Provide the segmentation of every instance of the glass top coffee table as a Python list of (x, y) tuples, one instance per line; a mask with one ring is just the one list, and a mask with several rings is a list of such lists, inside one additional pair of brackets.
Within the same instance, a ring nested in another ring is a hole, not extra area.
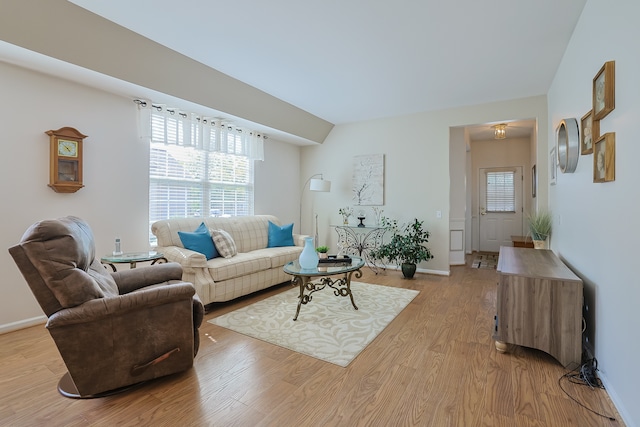
[[(358, 310), (353, 297), (350, 286), (351, 282), (351, 278), (354, 273), (356, 278), (360, 278), (362, 275), (361, 269), (365, 264), (363, 259), (355, 256), (351, 256), (351, 262), (344, 264), (325, 264), (319, 263), (318, 267), (311, 269), (302, 269), (297, 260), (289, 263), (284, 266), (284, 272), (293, 276), (292, 281), (298, 284), (300, 291), (296, 313), (293, 321), (297, 320), (300, 311), (301, 305), (309, 303), (312, 299), (312, 294), (328, 287), (332, 288), (334, 295), (344, 297), (349, 296), (353, 307)], [(309, 291), (306, 295), (304, 291)]]
[(151, 265), (152, 265), (158, 262), (167, 262), (167, 260), (162, 253), (154, 251), (146, 251), (144, 252), (127, 252), (117, 255), (106, 255), (101, 258), (101, 263), (111, 266), (111, 267), (115, 273), (117, 270), (114, 264), (126, 263), (130, 264), (130, 268), (135, 268), (137, 262), (146, 262), (151, 261)]

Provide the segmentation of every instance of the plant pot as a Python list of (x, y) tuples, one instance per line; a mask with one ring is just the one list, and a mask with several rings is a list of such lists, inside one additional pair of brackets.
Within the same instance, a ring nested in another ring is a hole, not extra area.
[(413, 278), (417, 268), (416, 264), (410, 263), (403, 263), (401, 266), (402, 273), (405, 278), (409, 279)]
[(548, 239), (544, 239), (546, 240), (533, 240), (534, 248), (537, 249), (548, 249)]
[(318, 255), (320, 259), (325, 259), (329, 256), (328, 255), (327, 253), (323, 253), (319, 252)]

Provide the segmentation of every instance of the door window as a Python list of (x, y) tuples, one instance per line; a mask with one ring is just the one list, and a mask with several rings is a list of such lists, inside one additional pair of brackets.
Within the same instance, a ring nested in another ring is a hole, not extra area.
[(487, 172), (486, 187), (486, 212), (515, 212), (515, 171), (502, 171), (500, 172)]

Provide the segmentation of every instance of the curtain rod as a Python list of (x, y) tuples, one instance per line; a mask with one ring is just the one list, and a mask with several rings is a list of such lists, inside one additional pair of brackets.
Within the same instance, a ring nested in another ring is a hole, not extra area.
[[(178, 113), (181, 117), (186, 118), (188, 117), (187, 113), (181, 112), (175, 109), (171, 108), (165, 108), (170, 114), (174, 114)], [(146, 101), (138, 99), (134, 99), (133, 102), (145, 108), (148, 104)], [(234, 126), (228, 125), (228, 130), (232, 130), (234, 127), (237, 132), (242, 133), (243, 131), (242, 129)], [(151, 104), (151, 107), (156, 109), (158, 111), (162, 111), (163, 107), (160, 105), (155, 104)], [(256, 136), (259, 138), (268, 139), (268, 135), (256, 133)], [(202, 120), (206, 124), (208, 119), (201, 119), (200, 117), (196, 117), (198, 121)], [(222, 125), (222, 119), (219, 119), (221, 123)], [(251, 130), (249, 134), (253, 133)], [(212, 125), (214, 122), (212, 120)]]

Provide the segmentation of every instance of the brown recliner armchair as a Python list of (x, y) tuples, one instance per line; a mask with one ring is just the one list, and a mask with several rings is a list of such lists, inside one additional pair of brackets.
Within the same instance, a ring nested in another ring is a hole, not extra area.
[(87, 223), (76, 217), (66, 217), (55, 220), (45, 220), (32, 225), (24, 234), (20, 243), (8, 249), (48, 318), (46, 326), (55, 342), (69, 372), (59, 381), (58, 388), (63, 395), (70, 397), (93, 397), (110, 394), (144, 381), (189, 369), (199, 347), (198, 330), (203, 318), (204, 310), (192, 284), (181, 281), (182, 271), (178, 263), (169, 263), (109, 273), (96, 258), (93, 233)]

